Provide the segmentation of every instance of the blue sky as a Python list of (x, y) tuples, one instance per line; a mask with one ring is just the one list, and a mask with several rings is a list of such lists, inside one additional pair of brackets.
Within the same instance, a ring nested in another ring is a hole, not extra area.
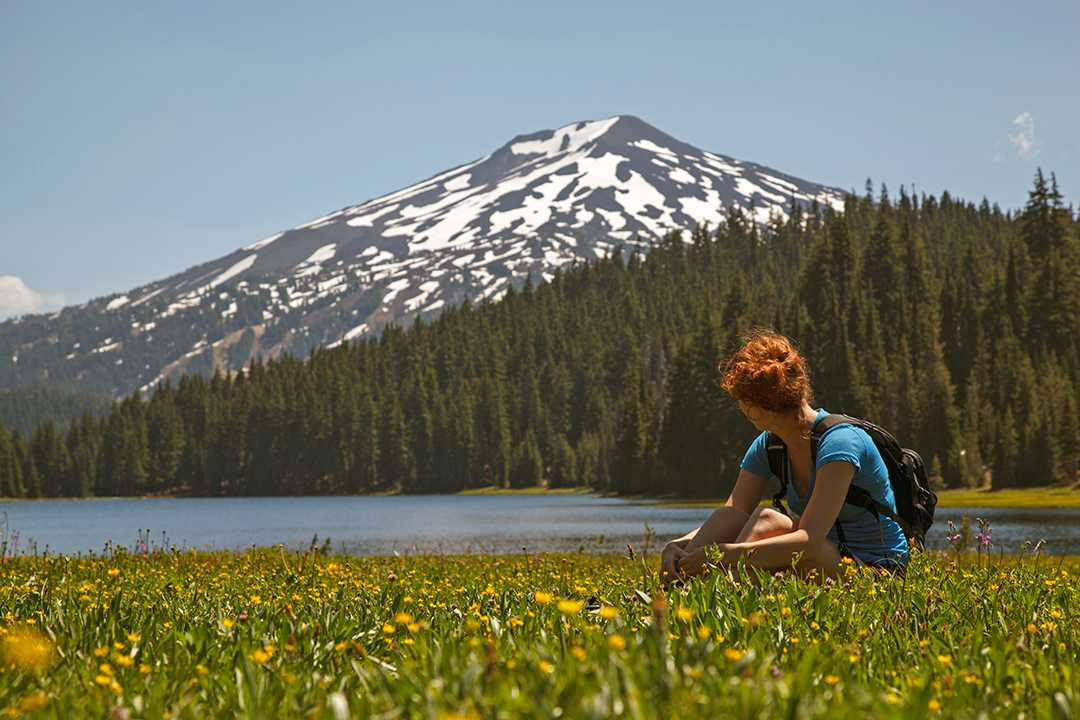
[(1022, 206), (1037, 165), (1056, 173), (1068, 202), (1080, 201), (1080, 2), (831, 3), (677, 3), (602, 2), (369, 4), (365, 3), (48, 3), (1, 0), (0, 19), (0, 314), (80, 302), (164, 277), (340, 207), (361, 202), (487, 153), (518, 134), (621, 113), (635, 114), (685, 142), (826, 184), (862, 189), (867, 176), (895, 191), (903, 184), (936, 195), (944, 189), (975, 202), (984, 196), (1006, 208)]

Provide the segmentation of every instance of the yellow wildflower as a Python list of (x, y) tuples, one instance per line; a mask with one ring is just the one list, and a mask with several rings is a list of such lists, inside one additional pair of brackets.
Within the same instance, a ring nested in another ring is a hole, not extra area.
[(566, 599), (558, 600), (557, 607), (560, 612), (567, 615), (571, 615), (579, 613), (582, 609), (584, 604), (580, 601)]
[(47, 668), (54, 661), (54, 650), (51, 640), (39, 631), (28, 626), (20, 626), (10, 630), (3, 638), (2, 645), (2, 654), (5, 661), (23, 669), (36, 670)]
[(732, 662), (736, 662), (742, 659), (745, 655), (745, 651), (734, 648), (725, 648), (724, 653), (725, 657)]
[(608, 643), (610, 647), (616, 650), (623, 650), (626, 646), (626, 640), (619, 634), (613, 634), (608, 637)]
[(554, 597), (549, 593), (541, 591), (536, 591), (534, 594), (534, 599), (538, 604), (545, 605), (551, 603)]
[(39, 690), (32, 693), (21, 700), (19, 704), (19, 710), (23, 712), (32, 712), (42, 708), (47, 704), (49, 699), (45, 692)]

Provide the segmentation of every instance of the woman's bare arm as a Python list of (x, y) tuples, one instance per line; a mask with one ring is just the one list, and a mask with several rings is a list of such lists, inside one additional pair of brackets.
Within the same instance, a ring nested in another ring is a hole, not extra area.
[(681, 561), (689, 553), (700, 549), (709, 544), (735, 541), (753, 510), (760, 502), (767, 480), (745, 470), (741, 470), (731, 494), (723, 506), (714, 511), (702, 525), (683, 536), (668, 543), (661, 555), (661, 579), (669, 580), (677, 577)]
[(681, 546), (688, 551), (714, 543), (730, 543), (736, 539), (751, 514), (761, 501), (767, 480), (744, 469), (740, 472), (734, 487), (724, 506), (714, 511), (701, 527), (684, 537), (688, 541)]
[[(814, 489), (810, 499), (797, 527), (789, 533), (749, 542), (720, 544), (724, 554), (724, 562), (733, 562), (743, 555), (753, 550), (752, 557), (748, 561), (757, 567), (774, 568), (789, 566), (795, 553), (804, 551), (810, 544), (824, 540), (835, 521), (842, 507), (854, 473), (854, 467), (849, 463), (838, 461), (828, 463), (818, 469)], [(681, 563), (691, 575), (704, 564), (704, 550), (693, 552)]]

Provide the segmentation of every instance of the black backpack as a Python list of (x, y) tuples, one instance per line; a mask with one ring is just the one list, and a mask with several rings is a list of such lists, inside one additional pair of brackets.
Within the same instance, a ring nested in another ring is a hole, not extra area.
[[(926, 534), (932, 522), (938, 496), (930, 489), (921, 456), (914, 450), (901, 447), (893, 435), (879, 426), (864, 420), (840, 414), (829, 414), (818, 421), (811, 429), (811, 466), (816, 465), (817, 448), (821, 437), (827, 430), (837, 425), (847, 423), (863, 429), (875, 444), (885, 462), (897, 509), (896, 514), (887, 506), (878, 502), (865, 490), (851, 485), (844, 502), (866, 509), (876, 517), (882, 516), (889, 517), (899, 524), (911, 544), (923, 548)], [(781, 502), (786, 493), (788, 484), (786, 456), (786, 446), (778, 436), (770, 432), (766, 441), (770, 470), (780, 479), (780, 489), (773, 499), (773, 507), (787, 514)], [(836, 528), (841, 543), (846, 543), (841, 525), (837, 521)]]

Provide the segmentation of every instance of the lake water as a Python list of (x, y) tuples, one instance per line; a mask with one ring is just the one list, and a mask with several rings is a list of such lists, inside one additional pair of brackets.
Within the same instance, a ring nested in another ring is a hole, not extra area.
[[(0, 523), (9, 542), (17, 532), (20, 553), (36, 546), (37, 551), (71, 554), (105, 551), (106, 542), (135, 549), (141, 533), (149, 530), (150, 546), (210, 549), (231, 549), (282, 544), (290, 548), (306, 548), (317, 534), (320, 543), (329, 537), (332, 551), (359, 554), (493, 552), (497, 553), (559, 551), (625, 552), (627, 544), (656, 551), (667, 541), (699, 525), (711, 512), (706, 508), (677, 508), (585, 494), (542, 495), (216, 498), (19, 501), (0, 504)], [(940, 508), (927, 544), (942, 548), (948, 519), (959, 523), (962, 514), (990, 519), (995, 551), (1016, 552), (1024, 541), (1046, 540), (1043, 553), (1080, 553), (1080, 509), (1012, 510), (1008, 509)]]

